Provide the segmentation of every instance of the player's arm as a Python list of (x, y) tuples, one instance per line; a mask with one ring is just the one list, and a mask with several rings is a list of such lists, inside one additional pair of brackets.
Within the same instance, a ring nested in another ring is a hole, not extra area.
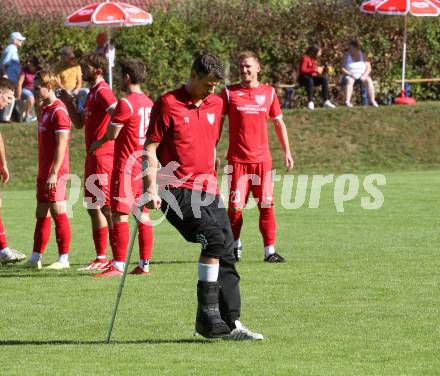
[(115, 140), (118, 136), (122, 128), (123, 127), (118, 125), (110, 122), (107, 128), (106, 134), (100, 139), (93, 142), (90, 147), (89, 149), (89, 153), (93, 153), (99, 148), (106, 142), (108, 141)]
[(66, 90), (61, 88), (60, 92), (59, 97), (63, 102), (66, 106), (69, 116), (72, 122), (76, 129), (81, 129), (84, 127), (84, 123), (82, 115), (82, 113), (79, 113), (77, 109), (74, 96), (73, 96)]
[(0, 132), (0, 176), (3, 183), (4, 184), (6, 184), (9, 180), (9, 173), (7, 165), (5, 148), (3, 138)]
[(55, 188), (57, 181), (57, 176), (60, 168), (63, 162), (67, 148), (69, 137), (69, 130), (64, 130), (62, 131), (56, 131), (56, 146), (54, 156), (54, 162), (50, 171), (50, 173), (46, 183), (49, 189)]
[(291, 170), (294, 166), (294, 161), (290, 149), (288, 135), (286, 126), (282, 118), (274, 118), (273, 122), (275, 126), (275, 131), (281, 145), (282, 149), (284, 153), (285, 166), (287, 171)]
[(146, 208), (159, 210), (161, 205), (161, 200), (158, 194), (157, 189), (157, 173), (159, 166), (159, 162), (157, 158), (157, 149), (160, 143), (147, 139), (144, 145), (144, 153), (142, 158), (143, 162), (143, 193), (147, 196)]

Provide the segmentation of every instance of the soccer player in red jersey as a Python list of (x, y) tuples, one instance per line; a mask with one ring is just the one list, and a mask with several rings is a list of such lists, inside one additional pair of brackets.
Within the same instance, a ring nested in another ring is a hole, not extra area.
[(283, 120), (278, 98), (273, 87), (260, 83), (258, 77), (261, 67), (259, 59), (254, 52), (247, 51), (240, 54), (238, 58), (239, 63), (240, 83), (225, 88), (222, 92), (222, 97), (224, 102), (223, 117), (228, 116), (229, 124), (229, 146), (227, 157), (228, 163), (233, 167), (230, 186), (228, 211), (235, 242), (234, 251), (237, 262), (241, 256), (242, 247), (240, 239), (240, 233), (243, 221), (242, 212), (247, 203), (250, 191), (257, 201), (260, 214), (259, 226), (264, 242), (264, 262), (284, 262), (284, 258), (275, 250), (276, 226), (273, 204), (272, 160), (269, 148), (268, 135), (268, 121), (270, 117), (275, 125), (275, 130), (284, 153), (284, 160), (287, 170), (293, 169), (294, 163), (290, 149), (286, 127)]
[(129, 274), (149, 275), (149, 262), (151, 258), (153, 239), (153, 233), (147, 207), (143, 212), (138, 212), (139, 205), (137, 201), (142, 194), (142, 153), (153, 103), (150, 98), (142, 92), (141, 85), (146, 75), (146, 67), (140, 60), (125, 60), (120, 63), (121, 73), (121, 90), (129, 94), (119, 101), (114, 111), (106, 134), (99, 140), (93, 143), (90, 150), (92, 153), (109, 140), (115, 140), (113, 172), (111, 184), (111, 204), (115, 244), (113, 256), (113, 265), (101, 274), (97, 274), (96, 277), (119, 276), (123, 273), (129, 240), (129, 215), (132, 210), (138, 220), (139, 247), (140, 255), (139, 265)]
[[(0, 263), (3, 264), (19, 262), (27, 257), (24, 254), (8, 247), (5, 228), (0, 213)], [(4, 108), (11, 103), (14, 97), (14, 92), (15, 88), (13, 83), (4, 77), (0, 77), (0, 110)], [(6, 185), (9, 180), (9, 171), (7, 165), (6, 154), (2, 136), (0, 133), (0, 178), (2, 183)], [(0, 197), (0, 210), (2, 205), (2, 201)]]
[(68, 148), (71, 123), (69, 116), (64, 104), (55, 96), (55, 91), (58, 87), (58, 81), (55, 74), (47, 71), (41, 71), (35, 78), (35, 89), (39, 103), (38, 130), (38, 159), (36, 224), (35, 228), (33, 252), (26, 266), (30, 268), (41, 268), (41, 260), (50, 236), (51, 224), (51, 215), (54, 220), (59, 257), (58, 261), (48, 266), (47, 269), (65, 269), (70, 267), (68, 258), (71, 236), (69, 220), (66, 213), (66, 188), (69, 171), (69, 148)]
[[(241, 302), (239, 282), (240, 278), (235, 266), (235, 259), (233, 253), (233, 238), (228, 217), (218, 190), (215, 169), (216, 152), (215, 148), (220, 135), (220, 125), (223, 104), (221, 98), (213, 94), (215, 88), (224, 77), (224, 69), (218, 58), (210, 54), (205, 54), (195, 59), (186, 85), (164, 95), (154, 104), (145, 144), (146, 154), (145, 158), (148, 168), (144, 181), (145, 200), (149, 208), (162, 210), (168, 220), (187, 241), (201, 244), (201, 251), (198, 265), (198, 276), (197, 293), (198, 305), (195, 328), (197, 333), (207, 338), (225, 337), (234, 340), (263, 340), (262, 334), (252, 332), (243, 326), (240, 321)], [(161, 186), (160, 195), (157, 189), (156, 180), (159, 161), (162, 166), (159, 181)]]
[(117, 101), (114, 94), (104, 78), (108, 63), (104, 54), (92, 53), (84, 57), (81, 66), (83, 80), (89, 82), (90, 90), (82, 113), (78, 112), (72, 96), (63, 89), (61, 96), (66, 105), (74, 125), (77, 129), (85, 128), (85, 142), (87, 151), (84, 176), (85, 182), (85, 196), (84, 200), (91, 219), (96, 258), (86, 267), (79, 270), (104, 270), (110, 265), (107, 256), (107, 238), (110, 233), (110, 244), (114, 245), (112, 229), (112, 220), (110, 202), (110, 185), (113, 163), (114, 141), (108, 140), (92, 153), (89, 152), (90, 147), (94, 141), (101, 139), (106, 133), (112, 112), (116, 106)]

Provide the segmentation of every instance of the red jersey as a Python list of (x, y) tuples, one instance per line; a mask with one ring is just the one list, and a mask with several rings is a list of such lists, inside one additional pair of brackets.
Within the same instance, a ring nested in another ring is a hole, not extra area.
[(300, 75), (304, 75), (317, 76), (318, 74), (317, 70), (318, 66), (317, 61), (311, 57), (307, 55), (304, 55), (301, 59), (299, 67), (299, 73)]
[[(88, 150), (93, 142), (103, 137), (106, 133), (108, 124), (110, 120), (110, 116), (107, 111), (116, 104), (117, 100), (112, 90), (106, 82), (103, 80), (90, 89), (84, 107), (83, 115), (85, 130), (85, 136), (86, 150)], [(114, 142), (112, 141), (108, 141), (100, 147), (96, 154), (104, 154), (113, 152)]]
[[(183, 85), (181, 88), (163, 95), (154, 105), (152, 111), (150, 125), (147, 132), (147, 139), (160, 144), (157, 150), (157, 155), (162, 167), (162, 171), (159, 184), (174, 187), (187, 188), (191, 190), (206, 191), (214, 194), (218, 193), (214, 156), (216, 144), (219, 138), (222, 109), (222, 99), (212, 93), (206, 97), (198, 107), (194, 105), (190, 96)], [(178, 166), (174, 166), (169, 162), (177, 162)]]
[[(150, 119), (150, 116), (153, 104), (152, 100), (142, 92), (133, 92), (126, 97), (121, 99), (118, 103), (113, 113), (110, 125), (121, 129), (115, 142), (114, 149), (114, 165), (116, 170), (124, 170), (127, 161), (131, 155), (137, 151), (142, 151)], [(134, 165), (135, 169), (134, 173), (138, 174), (141, 169), (141, 155), (136, 157), (137, 163)]]
[[(54, 162), (55, 150), (57, 145), (56, 140), (56, 134), (60, 132), (70, 133), (71, 122), (65, 106), (60, 99), (58, 99), (51, 104), (43, 107), (38, 120), (38, 178), (45, 179), (48, 177)], [(62, 163), (57, 175), (58, 177), (69, 173), (69, 149), (68, 146)]]
[(278, 119), (282, 118), (282, 114), (278, 98), (273, 87), (265, 84), (260, 84), (255, 88), (246, 88), (238, 84), (224, 88), (222, 92), (223, 106), (223, 115), (228, 116), (229, 122), (229, 147), (226, 160), (244, 163), (259, 163), (271, 160), (268, 138), (268, 119)]

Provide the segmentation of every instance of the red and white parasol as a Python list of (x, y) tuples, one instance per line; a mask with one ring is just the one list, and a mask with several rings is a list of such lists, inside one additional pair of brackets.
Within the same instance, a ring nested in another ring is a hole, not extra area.
[[(65, 21), (65, 25), (70, 26), (78, 26), (82, 27), (93, 26), (104, 27), (108, 28), (115, 27), (149, 25), (154, 21), (151, 14), (133, 5), (121, 2), (114, 2), (106, 0), (106, 2), (94, 3), (84, 7), (76, 11), (67, 17)], [(112, 85), (112, 73), (110, 68), (109, 71), (109, 84)], [(109, 28), (107, 33), (110, 33)], [(108, 39), (110, 41), (110, 35)]]
[(377, 13), (387, 15), (395, 15), (404, 16), (404, 30), (403, 53), (401, 97), (396, 99), (396, 103), (401, 104), (414, 104), (415, 100), (412, 98), (405, 97), (405, 91), (404, 86), (405, 82), (406, 60), (407, 38), (407, 15), (410, 14), (414, 16), (436, 16), (440, 15), (440, 0), (372, 0), (362, 3), (360, 8), (363, 13)]

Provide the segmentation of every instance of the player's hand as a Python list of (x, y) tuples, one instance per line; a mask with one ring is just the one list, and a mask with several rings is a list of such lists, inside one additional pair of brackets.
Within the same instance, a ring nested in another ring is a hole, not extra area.
[(56, 187), (57, 181), (57, 174), (55, 173), (51, 173), (48, 178), (46, 182), (48, 189), (54, 189)]
[(289, 153), (285, 155), (285, 163), (286, 171), (289, 171), (293, 169), (294, 165), (294, 161), (292, 155)]
[(215, 171), (218, 171), (219, 170), (221, 166), (221, 162), (220, 158), (216, 158), (215, 163)]
[(0, 174), (1, 180), (3, 184), (7, 184), (9, 180), (10, 176), (7, 166), (1, 166), (0, 169)]
[(101, 147), (102, 143), (101, 144), (100, 140), (95, 140), (91, 145), (88, 152), (91, 154), (95, 154), (94, 153), (99, 147)]
[(147, 192), (147, 202), (145, 206), (149, 209), (153, 209), (158, 210), (161, 208), (161, 201), (162, 201), (160, 197), (157, 193), (153, 192)]
[(57, 93), (58, 98), (65, 103), (69, 103), (73, 101), (74, 97), (73, 95), (66, 90), (61, 88), (61, 89), (58, 90)]

